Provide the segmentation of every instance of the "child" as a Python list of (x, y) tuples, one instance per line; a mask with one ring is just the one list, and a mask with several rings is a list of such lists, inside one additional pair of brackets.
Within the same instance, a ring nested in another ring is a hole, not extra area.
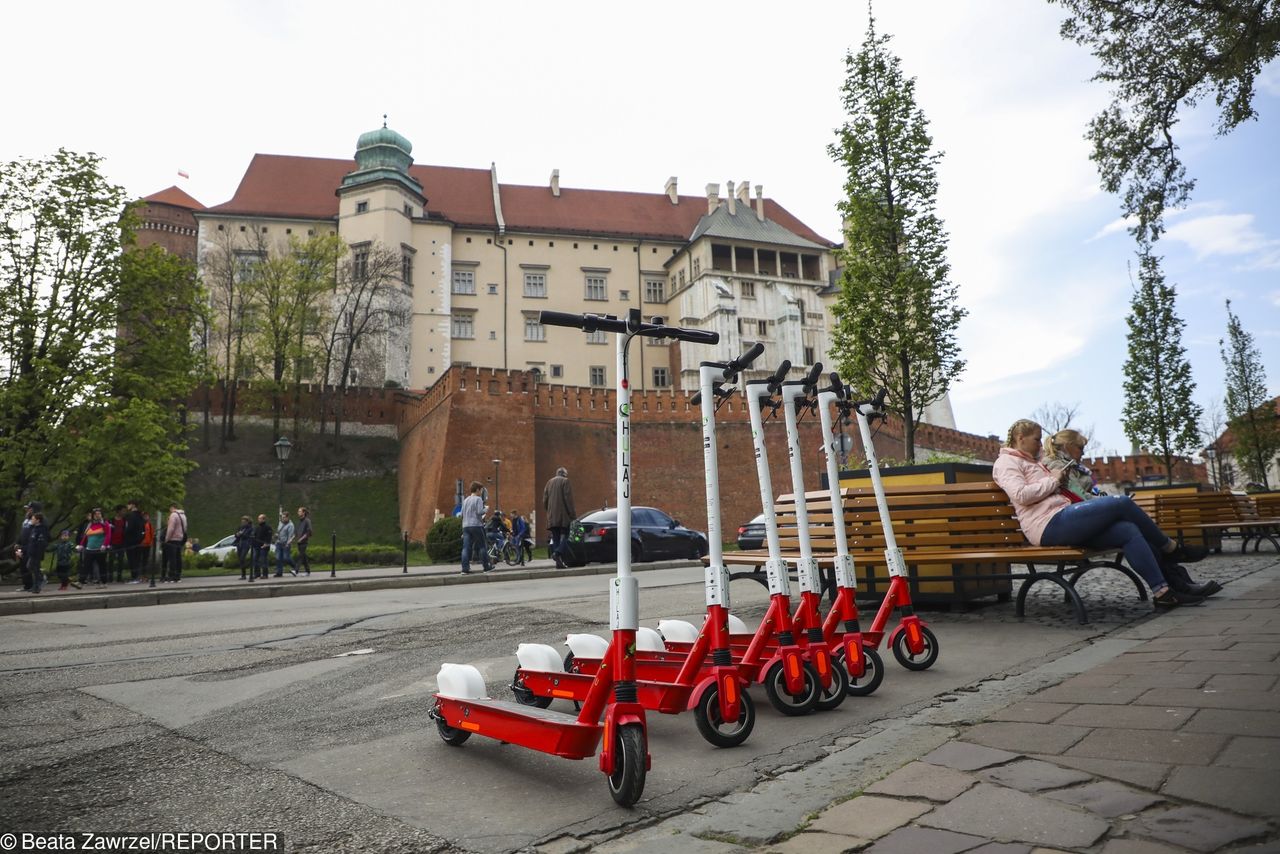
[(31, 592), (37, 594), (42, 591), (45, 581), (42, 565), (45, 553), (49, 544), (49, 532), (42, 512), (35, 512), (32, 517), (23, 556), (28, 562), (28, 568), (31, 575), (33, 584)]
[(58, 541), (54, 546), (56, 573), (60, 583), (59, 590), (66, 591), (70, 585), (81, 590), (81, 583), (70, 581), (73, 557), (76, 553), (76, 547), (71, 538), (72, 533), (70, 529), (63, 529)]

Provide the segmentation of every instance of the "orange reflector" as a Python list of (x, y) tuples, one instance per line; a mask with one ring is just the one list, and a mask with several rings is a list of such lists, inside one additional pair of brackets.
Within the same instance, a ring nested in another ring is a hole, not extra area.
[(731, 705), (737, 702), (736, 687), (736, 680), (731, 679), (724, 681), (723, 688), (723, 692), (727, 702)]
[(800, 672), (800, 668), (798, 656), (787, 656), (787, 664), (789, 675), (794, 676), (798, 676)]
[(921, 633), (918, 624), (914, 623), (908, 624), (907, 629), (909, 639), (912, 646), (917, 646), (921, 643), (922, 639)]
[(553, 697), (572, 699), (574, 696), (573, 692), (560, 689), (553, 689), (551, 693)]
[(479, 723), (464, 721), (459, 724), (459, 728), (477, 733), (480, 729)]
[(816, 664), (819, 674), (825, 676), (830, 670), (828, 657), (825, 653), (820, 651), (816, 656)]

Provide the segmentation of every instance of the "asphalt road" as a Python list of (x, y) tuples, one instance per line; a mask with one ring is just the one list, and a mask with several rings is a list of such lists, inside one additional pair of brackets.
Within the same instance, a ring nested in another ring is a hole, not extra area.
[[(1007, 604), (964, 614), (925, 614), (940, 640), (941, 659), (929, 672), (908, 673), (885, 654), (887, 677), (875, 696), (849, 699), (837, 710), (796, 719), (780, 716), (756, 688), (758, 719), (753, 736), (740, 748), (719, 751), (700, 739), (691, 716), (650, 716), (651, 769), (642, 800), (633, 811), (615, 807), (593, 759), (574, 763), (475, 736), (460, 748), (441, 743), (427, 714), (440, 662), (469, 662), (481, 668), (494, 696), (507, 697), (518, 641), (560, 644), (568, 630), (607, 633), (605, 579), (587, 576), (530, 581), (57, 613), (0, 619), (0, 828), (8, 830), (277, 830), (295, 851), (511, 851), (565, 834), (607, 834), (675, 814), (821, 757), (858, 737), (873, 721), (909, 713), (967, 686), (1045, 661), (1150, 611), (1128, 593), (1092, 610), (1093, 625), (1077, 627), (1053, 596), (1031, 605), (1045, 616), (1018, 623)], [(694, 567), (640, 573), (643, 624), (680, 616), (697, 621), (702, 607), (701, 570)], [(735, 609), (752, 625), (763, 609), (763, 594), (734, 587)]]

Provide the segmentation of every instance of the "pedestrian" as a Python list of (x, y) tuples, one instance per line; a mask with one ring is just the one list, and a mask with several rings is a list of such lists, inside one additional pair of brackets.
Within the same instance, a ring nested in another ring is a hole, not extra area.
[(555, 476), (548, 481), (544, 488), (544, 508), (547, 513), (547, 523), (551, 537), (551, 553), (557, 568), (565, 568), (564, 554), (567, 548), (569, 527), (576, 517), (576, 513), (571, 485), (566, 468), (559, 466)]
[(26, 557), (27, 542), (34, 515), (42, 510), (42, 504), (34, 501), (24, 505), (24, 517), (19, 535), (13, 547), (14, 558), (19, 568), (23, 585), (14, 592), (32, 592), (33, 586), (33, 580), (30, 574)]
[(100, 587), (106, 587), (104, 579), (107, 572), (107, 553), (109, 549), (110, 533), (111, 525), (104, 520), (101, 508), (94, 508), (90, 514), (90, 518), (79, 544), (81, 555), (81, 570), (88, 583), (92, 583)]
[(183, 550), (187, 537), (187, 519), (185, 513), (178, 504), (172, 503), (170, 507), (163, 544), (163, 554), (167, 557), (168, 561), (167, 571), (162, 560), (162, 580), (176, 583), (181, 581), (183, 554)]
[(148, 525), (140, 509), (137, 500), (127, 502), (123, 540), (126, 560), (130, 576), (130, 584), (140, 583), (141, 571), (146, 554), (143, 542)]
[(265, 514), (259, 514), (254, 535), (254, 554), (253, 577), (260, 577), (264, 579), (268, 578), (269, 555), (273, 534), (272, 529), (268, 524)]
[(240, 580), (246, 580), (246, 569), (252, 569), (248, 562), (251, 557), (253, 550), (254, 527), (251, 518), (247, 515), (242, 515), (239, 527), (234, 536), (234, 542), (238, 563), (241, 573)]
[(290, 548), (294, 537), (295, 528), (291, 520), (288, 511), (281, 511), (280, 515), (279, 526), (276, 532), (275, 540), (276, 566), (275, 577), (282, 577), (284, 564), (288, 563), (292, 575), (296, 577), (298, 573), (290, 552)]
[(483, 487), (479, 481), (473, 481), (470, 486), (470, 493), (461, 505), (463, 543), (461, 561), (461, 574), (470, 574), (470, 559), (473, 554), (479, 553), (484, 572), (489, 572), (492, 568), (488, 554), (484, 523), (484, 504), (481, 495)]
[(138, 510), (143, 519), (143, 537), (140, 552), (140, 569), (142, 564), (147, 565), (148, 578), (152, 578), (155, 566), (155, 554), (156, 536), (155, 527), (145, 509), (139, 503)]
[(32, 593), (37, 594), (42, 591), (45, 581), (45, 577), (42, 566), (44, 557), (50, 541), (50, 534), (42, 512), (38, 511), (33, 514), (24, 549), (24, 554), (27, 565), (27, 571), (32, 580)]
[(123, 583), (124, 570), (126, 565), (125, 542), (126, 526), (127, 522), (125, 505), (117, 504), (114, 509), (114, 514), (111, 524), (111, 539), (109, 544), (107, 582), (113, 581), (117, 583)]
[(72, 559), (76, 552), (76, 546), (72, 539), (72, 531), (68, 529), (63, 529), (60, 534), (59, 539), (54, 545), (55, 571), (59, 581), (59, 591), (66, 591), (70, 585), (81, 590), (81, 584), (70, 580), (72, 565)]
[(307, 551), (313, 530), (308, 507), (298, 507), (298, 522), (296, 528), (297, 562), (307, 577), (311, 574)]
[(527, 551), (528, 560), (532, 560), (532, 554), (533, 546), (528, 523), (522, 514), (517, 510), (513, 510), (511, 514), (513, 541), (516, 547), (520, 565), (525, 565)]
[(82, 546), (86, 532), (93, 519), (93, 510), (86, 513), (85, 518), (78, 526), (73, 536), (73, 540), (77, 543), (77, 578), (82, 585), (88, 583), (91, 570), (89, 557)]

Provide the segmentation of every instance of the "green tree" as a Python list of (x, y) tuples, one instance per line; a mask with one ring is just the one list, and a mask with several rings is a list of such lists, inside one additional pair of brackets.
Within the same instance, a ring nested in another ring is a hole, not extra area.
[(844, 245), (837, 254), (844, 268), (840, 296), (834, 308), (833, 353), (842, 375), (864, 395), (882, 386), (889, 390), (888, 407), (903, 419), (906, 456), (915, 458), (915, 429), (928, 405), (942, 398), (964, 367), (955, 338), (956, 328), (966, 313), (957, 303), (957, 288), (950, 281), (946, 258), (947, 236), (935, 209), (939, 152), (933, 151), (926, 118), (914, 100), (914, 80), (903, 77), (898, 58), (888, 50), (889, 36), (877, 36), (873, 17), (860, 51), (846, 55), (846, 79), (841, 90), (847, 117), (828, 153), (846, 170), (845, 198), (837, 205), (844, 219)]
[(1227, 300), (1228, 338), (1219, 342), (1221, 356), (1226, 370), (1226, 413), (1233, 440), (1233, 454), (1247, 476), (1269, 488), (1268, 468), (1280, 450), (1280, 420), (1277, 416), (1275, 400), (1269, 395), (1266, 376), (1260, 353), (1250, 332), (1244, 329), (1238, 318), (1231, 310), (1231, 301)]
[(1112, 86), (1112, 102), (1091, 121), (1087, 135), (1105, 190), (1121, 194), (1125, 216), (1133, 218), (1132, 232), (1141, 242), (1160, 238), (1165, 210), (1185, 204), (1194, 186), (1179, 157), (1173, 132), (1181, 114), (1211, 96), (1217, 106), (1217, 133), (1221, 137), (1256, 115), (1252, 104), (1256, 79), (1263, 65), (1276, 57), (1280, 38), (1280, 4), (1273, 0), (1053, 0), (1071, 13), (1061, 26), (1062, 36), (1089, 48), (1101, 65), (1094, 79)]
[(1165, 466), (1167, 482), (1172, 485), (1174, 457), (1188, 454), (1197, 447), (1200, 406), (1193, 401), (1195, 385), (1182, 341), (1184, 323), (1175, 311), (1176, 289), (1165, 281), (1158, 259), (1147, 246), (1139, 255), (1138, 282), (1131, 301), (1127, 335), (1128, 355), (1123, 366), (1125, 399), (1122, 415), (1123, 429), (1130, 440), (1159, 454)]

